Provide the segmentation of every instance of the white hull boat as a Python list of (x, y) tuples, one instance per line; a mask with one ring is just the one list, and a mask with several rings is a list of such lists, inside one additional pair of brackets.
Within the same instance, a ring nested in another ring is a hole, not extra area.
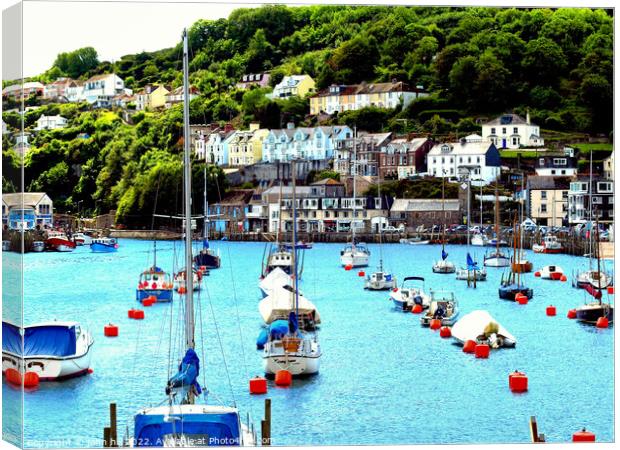
[(431, 291), (430, 305), (426, 313), (420, 319), (422, 326), (426, 327), (430, 326), (430, 322), (434, 319), (440, 320), (442, 326), (452, 326), (457, 320), (459, 313), (458, 303), (452, 292), (440, 291)]
[(462, 344), (469, 340), (475, 341), (477, 344), (485, 343), (489, 345), (493, 348), (508, 347), (516, 347), (516, 338), (512, 335), (485, 310), (475, 310), (470, 313), (465, 315), (455, 323), (451, 330), (452, 337), (458, 342)]
[(470, 240), (471, 245), (476, 246), (487, 246), (489, 242), (489, 240), (487, 236), (483, 234), (476, 234), (471, 237), (471, 242)]
[(389, 290), (393, 289), (397, 287), (397, 279), (391, 274), (381, 271), (372, 274), (366, 277), (364, 289), (371, 290)]
[(556, 280), (560, 280), (564, 273), (563, 269), (559, 266), (553, 265), (549, 265), (544, 267), (540, 270), (540, 278), (545, 279)]
[(365, 246), (354, 246), (356, 247), (348, 246), (341, 253), (340, 261), (342, 266), (363, 267), (368, 266), (370, 253)]
[(441, 261), (436, 261), (433, 266), (432, 269), (434, 273), (439, 273), (444, 274), (455, 273), (456, 269), (455, 265), (451, 261), (445, 260), (439, 260)]
[(320, 367), (321, 347), (316, 339), (306, 338), (294, 340), (280, 340), (268, 342), (265, 346), (263, 357), (263, 363), (264, 371), (267, 376), (272, 376), (281, 370), (286, 370), (290, 372), (292, 376), (298, 377), (318, 374)]
[[(409, 311), (417, 304), (421, 305), (423, 309), (427, 309), (430, 306), (431, 300), (430, 296), (425, 292), (424, 285), (424, 278), (420, 277), (406, 277), (403, 281), (402, 285), (400, 289), (394, 289), (390, 294), (390, 299), (396, 308), (403, 311)], [(415, 284), (407, 284), (408, 281), (418, 281), (421, 283)]]
[[(27, 372), (33, 372), (37, 374), (40, 381), (58, 381), (86, 374), (90, 367), (91, 356), (90, 349), (94, 342), (91, 334), (75, 322), (46, 322), (24, 327), (23, 334), (17, 326), (3, 321), (3, 347), (2, 370), (14, 369), (23, 374)], [(25, 341), (23, 360), (21, 356), (22, 336)]]
[(476, 281), (486, 281), (487, 275), (486, 270), (482, 269), (469, 270), (465, 268), (461, 268), (456, 271), (456, 279), (461, 280), (466, 280), (473, 281), (474, 277)]
[(531, 249), (536, 253), (551, 253), (549, 254), (560, 253), (563, 249), (561, 244), (558, 240), (556, 236), (548, 235), (544, 237), (542, 244), (534, 244)]
[(500, 252), (495, 252), (488, 255), (484, 257), (484, 266), (491, 267), (506, 267), (510, 266), (510, 258), (502, 253)]
[(578, 273), (573, 282), (573, 286), (579, 288), (584, 288), (589, 285), (596, 289), (605, 289), (612, 284), (612, 277), (602, 271), (601, 272), (594, 270), (590, 270)]

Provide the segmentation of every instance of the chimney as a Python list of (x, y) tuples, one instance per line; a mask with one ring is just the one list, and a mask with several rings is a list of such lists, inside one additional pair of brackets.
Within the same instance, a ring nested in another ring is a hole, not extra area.
[(287, 129), (291, 130), (295, 128), (295, 123), (293, 122), (288, 122), (287, 125)]
[(230, 123), (226, 123), (225, 126), (224, 131), (227, 133), (233, 131), (234, 129), (233, 125)]
[(252, 131), (256, 131), (260, 129), (260, 123), (256, 122), (252, 122), (251, 124), (250, 122), (249, 130)]
[(526, 113), (526, 124), (530, 125), (530, 119), (529, 108)]
[(463, 136), (460, 140), (461, 145), (465, 145), (467, 142), (466, 138), (464, 137)]

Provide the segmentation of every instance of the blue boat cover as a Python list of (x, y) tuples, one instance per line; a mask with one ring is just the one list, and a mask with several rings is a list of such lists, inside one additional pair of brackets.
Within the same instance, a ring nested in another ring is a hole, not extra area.
[(297, 316), (296, 316), (295, 312), (291, 311), (289, 314), (289, 332), (292, 334), (296, 333), (298, 326)]
[(193, 349), (189, 348), (179, 366), (178, 372), (168, 381), (167, 390), (182, 387), (194, 386), (199, 395), (202, 391), (197, 381), (200, 368), (200, 362), (197, 354)]
[[(139, 414), (135, 416), (134, 425), (134, 445), (140, 447), (163, 447), (165, 436), (183, 434), (192, 446), (237, 446), (241, 445), (238, 413), (233, 412), (228, 412), (217, 414), (189, 414), (168, 416), (166, 422), (163, 415)], [(171, 420), (172, 417), (179, 420)]]
[(260, 332), (256, 342), (257, 349), (263, 349), (268, 340), (269, 332), (266, 328), (263, 328)]
[[(76, 351), (76, 338), (74, 326), (46, 325), (47, 326), (27, 327), (24, 334), (24, 349), (23, 356), (53, 356), (62, 357), (75, 355)], [(2, 330), (3, 334), (2, 342), (3, 346), (3, 351), (7, 351), (18, 355), (22, 354), (21, 348), (22, 346), (19, 328), (13, 325), (3, 322)]]
[(204, 239), (203, 242), (203, 248), (205, 249), (209, 249), (209, 241), (206, 239)]
[(389, 282), (390, 281), (392, 281), (392, 275), (390, 274), (386, 274), (385, 276), (385, 280)]
[(477, 262), (474, 261), (469, 253), (467, 253), (467, 269), (470, 270), (478, 270)]
[(446, 250), (442, 249), (442, 255), (441, 253), (442, 259), (443, 260), (444, 260), (448, 257), (448, 253), (444, 251)]
[(269, 332), (272, 339), (280, 339), (288, 333), (289, 329), (289, 325), (288, 321), (280, 319), (282, 320), (277, 320), (271, 323), (269, 327)]

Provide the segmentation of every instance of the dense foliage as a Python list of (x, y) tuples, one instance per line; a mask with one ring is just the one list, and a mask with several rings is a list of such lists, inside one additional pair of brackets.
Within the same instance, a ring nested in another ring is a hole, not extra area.
[[(286, 75), (306, 73), (314, 78), (319, 89), (334, 83), (380, 82), (396, 79), (427, 89), (432, 95), (395, 110), (375, 108), (345, 112), (330, 119), (328, 123), (345, 123), (369, 131), (415, 131), (438, 135), (479, 131), (475, 118), (488, 117), (510, 110), (524, 115), (527, 108), (533, 120), (545, 129), (609, 134), (612, 128), (613, 18), (610, 12), (599, 9), (539, 9), (352, 6), (315, 6), (299, 7), (273, 6), (235, 10), (228, 19), (198, 20), (190, 29), (190, 80), (203, 94), (192, 101), (190, 111), (192, 123), (231, 122), (240, 127), (257, 120), (266, 128), (282, 127), (290, 120), (312, 126), (317, 120), (306, 116), (309, 110), (306, 99), (271, 100), (264, 95), (271, 89), (238, 90), (235, 86), (243, 74), (270, 70), (272, 86)], [(40, 114), (59, 112), (71, 120), (68, 129), (40, 133), (33, 138), (33, 150), (25, 160), (26, 188), (49, 191), (59, 207), (105, 210), (116, 207), (120, 219), (131, 223), (132, 217), (150, 216), (158, 197), (157, 212), (176, 212), (181, 168), (182, 114), (179, 107), (159, 113), (138, 113), (130, 126), (116, 112), (91, 112), (83, 105), (52, 105), (24, 114), (25, 127), (32, 126)], [(177, 88), (182, 83), (180, 44), (171, 49), (127, 55), (112, 63), (98, 62), (96, 51), (90, 47), (59, 55), (53, 67), (38, 78), (43, 82), (64, 75), (85, 79), (95, 74), (115, 71), (131, 89), (139, 89), (148, 83), (165, 83)], [(17, 128), (21, 119), (17, 113), (4, 113), (3, 118), (10, 127)], [(3, 151), (4, 161), (17, 165), (10, 150)], [(437, 186), (429, 186), (428, 196), (437, 197)], [(213, 172), (223, 187), (223, 175)], [(396, 183), (394, 193), (401, 194)]]

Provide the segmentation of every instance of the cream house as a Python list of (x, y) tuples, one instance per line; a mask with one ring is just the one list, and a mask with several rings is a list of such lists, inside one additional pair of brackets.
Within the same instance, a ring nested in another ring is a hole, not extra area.
[(563, 226), (563, 220), (567, 218), (568, 210), (568, 197), (571, 178), (566, 177), (546, 176), (529, 176), (527, 180), (526, 189), (526, 203), (527, 215), (533, 219), (538, 225), (559, 226)]
[(287, 98), (293, 96), (304, 97), (307, 93), (315, 91), (315, 81), (308, 75), (291, 75), (289, 76), (285, 76), (274, 88), (274, 89), (270, 97), (275, 99), (280, 98)]
[(539, 147), (544, 146), (544, 140), (540, 135), (540, 127), (532, 123), (528, 112), (525, 119), (516, 114), (505, 114), (494, 119), (482, 125), (482, 134), (483, 138), (493, 142), (498, 149), (517, 149), (523, 147)]

